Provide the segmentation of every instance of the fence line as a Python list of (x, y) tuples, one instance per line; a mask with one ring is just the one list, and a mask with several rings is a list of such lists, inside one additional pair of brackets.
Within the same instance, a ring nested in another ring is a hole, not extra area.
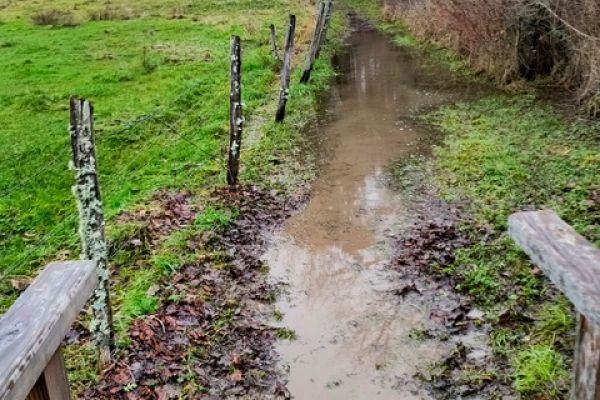
[[(19, 346), (7, 347), (5, 342), (0, 342), (0, 364), (11, 366), (0, 372), (0, 399), (11, 398), (23, 399), (27, 394), (47, 399), (67, 400), (69, 392), (60, 345), (62, 339), (95, 286), (94, 296), (91, 304), (94, 318), (90, 327), (99, 351), (101, 366), (106, 366), (111, 359), (113, 338), (109, 288), (108, 251), (104, 230), (104, 214), (100, 195), (93, 121), (93, 108), (88, 101), (74, 97), (71, 100), (71, 142), (75, 180), (74, 193), (77, 199), (79, 213), (81, 257), (91, 261), (54, 263), (47, 266), (0, 321), (0, 332), (18, 332), (20, 339)], [(242, 111), (242, 79), (241, 39), (234, 35), (231, 42), (230, 142), (227, 175), (229, 186), (236, 186), (239, 180), (240, 152), (244, 119)], [(150, 121), (159, 125), (158, 133), (149, 142), (156, 143), (164, 139), (160, 133), (167, 131), (172, 132), (174, 141), (183, 141), (208, 158), (215, 156), (186, 136), (198, 129), (195, 125), (187, 129), (178, 128), (202, 99), (200, 99), (173, 122), (160, 117), (164, 110), (139, 117), (122, 129), (112, 133), (118, 136), (129, 130), (138, 128)], [(11, 267), (12, 271), (25, 266), (36, 255), (37, 246), (53, 243), (69, 224), (75, 224), (77, 214), (64, 215), (63, 220), (40, 238)], [(285, 45), (285, 60), (281, 75), (279, 114), (287, 102), (295, 31), (295, 16), (290, 15)], [(26, 181), (2, 194), (11, 194), (26, 187), (61, 161), (63, 157), (56, 157)], [(36, 325), (24, 330), (21, 319), (45, 306), (54, 311), (34, 320)], [(130, 168), (147, 151), (147, 147), (135, 151), (132, 158), (111, 175), (116, 176)], [(274, 24), (271, 29), (274, 55), (278, 55)], [(112, 255), (129, 245), (125, 240), (118, 248), (110, 250)], [(173, 105), (188, 96), (190, 92), (186, 91), (174, 100)], [(315, 41), (310, 51), (320, 48), (321, 41)], [(0, 273), (1, 279), (10, 276), (10, 270)], [(67, 289), (56, 296), (58, 285)], [(52, 325), (52, 330), (45, 329), (45, 325)], [(109, 186), (116, 182), (108, 178)]]

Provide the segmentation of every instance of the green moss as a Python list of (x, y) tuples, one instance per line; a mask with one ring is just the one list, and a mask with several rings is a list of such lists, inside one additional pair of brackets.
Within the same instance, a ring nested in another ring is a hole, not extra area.
[(70, 386), (73, 393), (81, 393), (84, 389), (98, 380), (97, 369), (98, 363), (96, 347), (93, 342), (88, 342), (81, 345), (67, 345), (63, 347), (65, 365), (68, 372)]

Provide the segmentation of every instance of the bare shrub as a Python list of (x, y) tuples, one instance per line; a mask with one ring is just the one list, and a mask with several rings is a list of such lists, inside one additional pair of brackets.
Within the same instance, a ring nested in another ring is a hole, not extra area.
[(31, 18), (33, 24), (41, 26), (48, 26), (71, 27), (79, 25), (79, 23), (73, 13), (69, 11), (54, 9), (50, 9), (48, 10), (41, 11), (32, 15)]
[(184, 6), (177, 6), (171, 9), (170, 18), (173, 19), (184, 19), (186, 16), (186, 7)]
[(596, 0), (384, 0), (385, 13), (391, 18), (402, 18), (416, 36), (449, 48), (465, 56), (475, 69), (489, 73), (502, 83), (510, 83), (517, 79), (533, 80), (542, 77), (549, 79), (568, 90), (572, 90), (579, 101), (586, 103), (588, 108), (596, 111), (600, 89), (600, 3)]
[(119, 8), (108, 5), (107, 4), (104, 8), (93, 10), (89, 12), (89, 17), (91, 21), (100, 21), (123, 20), (131, 20), (139, 17), (132, 9)]

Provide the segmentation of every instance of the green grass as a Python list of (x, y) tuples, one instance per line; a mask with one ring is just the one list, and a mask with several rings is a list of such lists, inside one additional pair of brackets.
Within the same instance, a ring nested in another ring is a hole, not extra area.
[(537, 345), (521, 351), (514, 358), (513, 363), (515, 366), (515, 387), (518, 392), (523, 395), (533, 395), (541, 393), (545, 394), (546, 398), (553, 399), (559, 399), (564, 398), (564, 387), (569, 378), (562, 356), (554, 350), (551, 346), (545, 345)]
[[(91, 99), (95, 107), (100, 179), (109, 231), (114, 231), (112, 220), (115, 215), (146, 199), (158, 188), (198, 188), (221, 183), (228, 128), (229, 60), (229, 37), (237, 33), (243, 38), (243, 92), (246, 114), (251, 124), (273, 101), (277, 92), (277, 79), (268, 41), (268, 25), (273, 22), (283, 30), (287, 12), (296, 12), (299, 22), (299, 46), (306, 46), (310, 17), (302, 2), (289, 0), (267, 1), (239, 1), (231, 8), (225, 0), (186, 2), (179, 1), (113, 2), (114, 7), (128, 8), (137, 18), (130, 20), (90, 21), (89, 14), (99, 7), (91, 3), (75, 6), (73, 0), (44, 1), (44, 9), (71, 10), (78, 18), (79, 26), (58, 28), (31, 24), (30, 15), (39, 5), (32, 1), (5, 4), (0, 31), (0, 82), (3, 88), (0, 98), (0, 146), (3, 150), (0, 161), (0, 311), (11, 304), (16, 295), (9, 285), (10, 278), (34, 273), (44, 263), (58, 256), (76, 258), (78, 253), (76, 210), (71, 190), (73, 176), (68, 167), (70, 152), (68, 133), (68, 96), (75, 94)], [(316, 91), (289, 106), (311, 106), (289, 118), (297, 123), (268, 128), (287, 131), (299, 126), (312, 111)], [(262, 174), (261, 162), (249, 161), (253, 177)], [(330, 77), (332, 72), (323, 66), (315, 74)], [(172, 19), (174, 11), (183, 12), (184, 19)]]
[(494, 96), (477, 101), (443, 108), (427, 118), (448, 134), (442, 145), (435, 149), (440, 175), (439, 183), (447, 200), (455, 200), (463, 197), (472, 200), (477, 217), (488, 224), (490, 228), (500, 231), (506, 230), (508, 216), (526, 205), (553, 209), (591, 241), (600, 245), (600, 208), (596, 198), (600, 185), (597, 178), (600, 172), (600, 124), (596, 122), (567, 121), (549, 107), (529, 96)]
[[(228, 142), (229, 40), (231, 33), (243, 36), (243, 93), (247, 123), (242, 156), (241, 181), (287, 189), (311, 174), (310, 160), (301, 154), (307, 128), (316, 119), (318, 98), (329, 86), (335, 73), (329, 58), (341, 46), (347, 22), (341, 14), (333, 18), (329, 42), (315, 67), (311, 85), (298, 85), (299, 71), (295, 70), (286, 121), (280, 125), (273, 122), (278, 90), (277, 69), (270, 52), (268, 24), (275, 23), (281, 37), (288, 11), (298, 16), (297, 45), (301, 52), (307, 47), (313, 17), (303, 2), (291, 0), (235, 2), (235, 7), (225, 0), (187, 2), (175, 1), (113, 1), (111, 6), (136, 17), (130, 20), (90, 21), (90, 15), (98, 6), (91, 2), (75, 6), (72, 0), (45, 1), (44, 9), (72, 10), (79, 26), (66, 28), (34, 26), (29, 16), (40, 7), (30, 0), (5, 6), (0, 27), (0, 80), (6, 89), (0, 95), (0, 123), (4, 127), (0, 142), (5, 150), (0, 159), (0, 313), (19, 295), (10, 286), (10, 277), (33, 275), (45, 261), (59, 258), (78, 258), (78, 245), (75, 204), (71, 194), (72, 174), (68, 169), (70, 154), (67, 131), (69, 94), (87, 96), (95, 105), (100, 178), (107, 217), (107, 236), (111, 244), (112, 296), (118, 352), (128, 348), (130, 324), (138, 317), (152, 314), (162, 305), (158, 288), (169, 284), (169, 276), (186, 265), (208, 258), (219, 268), (229, 268), (224, 257), (188, 248), (188, 240), (207, 231), (222, 231), (237, 215), (238, 211), (209, 203), (208, 192), (224, 184), (224, 159)], [(200, 213), (192, 225), (172, 232), (152, 246), (145, 240), (147, 226), (141, 221), (119, 222), (116, 217), (123, 211), (147, 211), (157, 208), (151, 194), (165, 188), (189, 190)], [(66, 347), (69, 376), (74, 392), (79, 393), (97, 379), (94, 345), (87, 342)], [(225, 315), (215, 323), (227, 326), (229, 316)], [(182, 7), (186, 18), (171, 18)], [(135, 238), (141, 245), (127, 245)], [(301, 66), (303, 53), (295, 59)]]
[[(445, 107), (427, 116), (427, 120), (441, 129), (445, 134), (442, 143), (435, 147), (433, 163), (438, 186), (444, 199), (453, 202), (467, 201), (476, 223), (463, 227), (472, 233), (478, 244), (459, 251), (454, 264), (444, 271), (456, 278), (458, 289), (471, 295), (477, 303), (495, 315), (510, 309), (534, 317), (534, 324), (515, 319), (509, 329), (496, 325), (491, 340), (496, 354), (507, 359), (512, 371), (510, 377), (516, 390), (525, 398), (562, 398), (569, 385), (568, 363), (563, 360), (572, 353), (574, 321), (573, 311), (564, 297), (552, 294), (542, 273), (531, 265), (528, 259), (506, 234), (508, 215), (525, 208), (552, 208), (591, 242), (600, 245), (600, 208), (597, 195), (600, 185), (597, 178), (600, 173), (600, 123), (565, 119), (550, 107), (531, 96), (493, 96), (476, 101)], [(482, 229), (492, 234), (490, 239), (482, 242), (478, 236)]]

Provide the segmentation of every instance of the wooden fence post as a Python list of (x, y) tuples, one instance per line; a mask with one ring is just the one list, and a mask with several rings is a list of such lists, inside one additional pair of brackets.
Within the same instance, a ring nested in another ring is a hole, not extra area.
[(574, 368), (574, 379), (571, 396), (572, 400), (600, 400), (600, 250), (587, 241), (553, 212), (548, 210), (543, 211), (518, 213), (509, 217), (509, 233), (516, 243), (529, 255), (531, 259), (560, 290), (568, 297), (579, 313), (578, 320)]
[(295, 15), (290, 15), (288, 29), (286, 35), (284, 61), (281, 74), (281, 81), (280, 88), (279, 103), (276, 115), (276, 121), (279, 122), (283, 121), (285, 117), (286, 106), (289, 96), (289, 87), (291, 75), (291, 68), (294, 49), (294, 44), (296, 21)]
[(244, 122), (242, 106), (241, 73), (241, 41), (239, 36), (233, 36), (231, 40), (231, 80), (230, 103), (230, 139), (227, 181), (230, 186), (234, 186), (238, 184), (238, 179), (240, 159), (240, 155), (243, 127)]
[(270, 32), (272, 51), (273, 57), (277, 63), (278, 65), (281, 61), (279, 56), (279, 52), (277, 44), (276, 33), (274, 24), (270, 24)]
[(323, 25), (323, 21), (325, 17), (326, 0), (322, 0), (320, 4), (319, 11), (316, 22), (313, 36), (309, 52), (307, 56), (302, 76), (300, 82), (302, 83), (306, 83), (310, 80), (310, 76), (312, 71), (314, 62), (316, 58), (317, 52), (320, 45), (320, 41)]
[(95, 261), (99, 284), (94, 292), (91, 305), (93, 314), (90, 330), (99, 352), (99, 368), (102, 369), (108, 365), (112, 359), (111, 354), (114, 342), (112, 314), (109, 289), (110, 284), (109, 280), (108, 255), (105, 233), (104, 216), (98, 179), (93, 120), (93, 108), (87, 100), (71, 97), (70, 102), (70, 132), (73, 155), (73, 166), (75, 173), (75, 185), (73, 189), (77, 202), (80, 217), (79, 228), (82, 249), (81, 254), (82, 259)]
[(332, 16), (333, 8), (334, 4), (334, 0), (326, 0), (326, 4), (325, 15), (323, 22), (323, 27), (321, 31), (320, 38), (320, 42), (316, 54), (316, 58), (319, 58), (322, 47), (325, 45), (326, 39)]

